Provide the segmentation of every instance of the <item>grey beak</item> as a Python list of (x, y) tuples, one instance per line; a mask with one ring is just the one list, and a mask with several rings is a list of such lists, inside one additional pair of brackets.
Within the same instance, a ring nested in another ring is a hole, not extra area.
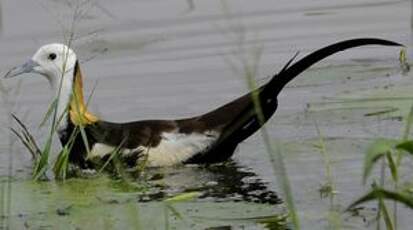
[(5, 74), (4, 78), (10, 78), (26, 73), (33, 72), (35, 67), (40, 66), (36, 62), (30, 59), (30, 60), (23, 64), (23, 65), (16, 67), (15, 67), (11, 69)]

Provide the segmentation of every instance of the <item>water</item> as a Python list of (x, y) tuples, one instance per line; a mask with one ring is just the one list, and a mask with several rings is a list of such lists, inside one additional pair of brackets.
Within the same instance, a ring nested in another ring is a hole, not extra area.
[[(202, 114), (243, 94), (247, 89), (242, 71), (233, 71), (229, 62), (235, 63), (240, 70), (239, 57), (243, 56), (253, 61), (252, 51), (263, 48), (258, 77), (261, 84), (299, 50), (302, 55), (335, 41), (357, 37), (381, 37), (410, 45), (410, 1), (349, 0), (289, 1), (225, 1), (194, 1), (193, 5), (184, 0), (164, 1), (102, 1), (92, 6), (75, 26), (76, 36), (74, 47), (82, 64), (87, 93), (98, 83), (91, 105), (92, 110), (105, 120), (116, 121), (127, 121), (143, 119), (174, 119)], [(13, 145), (12, 224), (18, 229), (27, 225), (36, 229), (47, 228), (52, 229), (64, 222), (68, 228), (119, 228), (127, 226), (149, 226), (156, 228), (164, 228), (164, 207), (161, 199), (183, 192), (200, 191), (202, 196), (192, 203), (177, 204), (185, 222), (170, 216), (172, 228), (198, 228), (230, 226), (234, 228), (264, 228), (250, 217), (286, 214), (282, 197), (260, 135), (256, 134), (240, 145), (229, 166), (219, 166), (208, 169), (193, 167), (159, 169), (163, 179), (151, 181), (146, 195), (134, 190), (129, 190), (106, 178), (73, 180), (63, 184), (47, 183), (35, 184), (29, 181), (31, 163), (28, 155), (18, 142)], [(368, 117), (364, 115), (391, 106), (408, 109), (410, 105), (407, 100), (373, 103), (332, 103), (339, 99), (399, 96), (410, 97), (411, 82), (409, 78), (398, 74), (398, 49), (379, 47), (367, 47), (343, 52), (324, 61), (292, 82), (279, 97), (279, 110), (267, 126), (271, 138), (281, 143), (303, 229), (319, 229), (327, 225), (328, 201), (320, 199), (318, 190), (325, 181), (325, 173), (322, 157), (314, 145), (319, 140), (313, 121), (318, 123), (327, 141), (327, 148), (333, 161), (333, 174), (339, 193), (336, 203), (344, 207), (369, 188), (361, 186), (363, 152), (370, 139), (380, 136), (399, 136), (403, 124), (396, 118), (406, 113), (403, 109), (388, 117)], [(9, 68), (25, 61), (43, 44), (63, 41), (62, 29), (70, 27), (74, 5), (55, 0), (29, 1), (3, 1), (1, 2), (0, 73), (4, 74)], [(52, 95), (44, 78), (34, 75), (21, 76), (22, 82), (20, 93), (10, 96), (16, 104), (12, 111), (23, 118), (39, 140), (43, 142), (47, 127), (36, 131)], [(9, 158), (8, 141), (9, 133), (6, 112), (3, 106), (0, 110), (1, 131), (0, 136), (0, 175), (7, 175)], [(357, 228), (375, 227), (362, 220), (363, 214), (367, 220), (374, 218), (373, 204), (360, 216), (343, 215), (344, 224)], [(399, 212), (400, 229), (410, 225), (409, 210)], [(0, 82), (13, 89), (18, 87), (18, 79)], [(68, 215), (60, 215), (61, 209), (68, 210)]]

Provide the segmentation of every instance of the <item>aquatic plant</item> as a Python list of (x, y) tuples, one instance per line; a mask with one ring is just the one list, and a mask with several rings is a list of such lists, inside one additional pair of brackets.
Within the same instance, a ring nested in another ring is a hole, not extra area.
[(319, 190), (320, 198), (329, 198), (329, 202), (328, 217), (327, 219), (329, 224), (328, 229), (341, 229), (341, 223), (340, 214), (335, 206), (335, 197), (338, 193), (334, 180), (332, 172), (332, 162), (330, 158), (330, 154), (328, 153), (324, 137), (316, 120), (314, 120), (314, 124), (317, 132), (318, 138), (318, 143), (314, 145), (319, 151), (322, 156), (325, 169), (325, 183), (320, 186)]
[[(380, 220), (383, 219), (387, 230), (397, 229), (398, 209), (398, 203), (403, 204), (410, 208), (413, 208), (413, 197), (410, 186), (405, 187), (401, 187), (400, 177), (402, 168), (401, 165), (403, 159), (407, 157), (413, 157), (413, 140), (409, 140), (409, 136), (412, 124), (413, 124), (413, 104), (412, 104), (408, 113), (405, 118), (405, 123), (403, 133), (399, 139), (383, 139), (385, 138), (376, 139), (367, 149), (365, 156), (363, 167), (363, 176), (362, 180), (364, 185), (365, 185), (372, 172), (374, 166), (381, 163), (381, 171), (379, 180), (379, 184), (374, 178), (371, 186), (371, 190), (352, 203), (347, 209), (348, 210), (353, 208), (358, 205), (375, 200), (378, 204), (376, 219), (377, 223), (377, 229), (380, 229)], [(404, 75), (409, 70), (407, 61), (405, 51), (401, 50), (399, 59), (402, 72)], [(393, 185), (393, 190), (388, 189), (385, 182), (386, 178), (386, 171), (390, 172), (390, 179)], [(393, 201), (393, 216), (387, 206), (385, 200), (389, 200)]]

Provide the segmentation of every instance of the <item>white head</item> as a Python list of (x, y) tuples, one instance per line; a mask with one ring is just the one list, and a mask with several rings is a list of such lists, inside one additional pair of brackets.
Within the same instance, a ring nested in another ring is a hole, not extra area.
[[(56, 88), (61, 78), (65, 77), (69, 73), (73, 73), (73, 70), (76, 64), (77, 59), (76, 55), (72, 49), (63, 44), (51, 44), (45, 45), (38, 49), (38, 50), (29, 61), (22, 65), (18, 67), (11, 69), (4, 77), (9, 78), (26, 73), (37, 73), (42, 75), (46, 77), (53, 88)], [(68, 75), (73, 77), (73, 74)]]
[[(35, 53), (31, 59), (21, 66), (11, 69), (4, 77), (9, 78), (29, 72), (37, 73), (46, 77), (57, 93), (56, 95), (58, 99), (57, 106), (57, 117), (65, 116), (67, 118), (69, 113), (72, 123), (79, 125), (89, 124), (94, 122), (98, 119), (94, 115), (89, 113), (83, 100), (82, 77), (79, 66), (77, 64), (76, 54), (69, 48), (65, 45), (61, 44), (50, 44), (43, 46)], [(67, 119), (62, 119), (62, 121), (59, 125), (58, 130), (62, 130), (67, 127)], [(77, 101), (75, 104), (71, 105), (73, 101)], [(76, 107), (76, 114), (74, 110), (72, 107)], [(69, 107), (69, 111), (65, 109)]]

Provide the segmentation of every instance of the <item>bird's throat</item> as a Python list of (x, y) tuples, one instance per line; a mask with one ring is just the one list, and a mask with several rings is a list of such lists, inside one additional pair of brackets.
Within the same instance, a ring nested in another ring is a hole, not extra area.
[(77, 61), (74, 69), (73, 86), (73, 93), (70, 99), (69, 110), (69, 114), (70, 120), (74, 125), (81, 126), (85, 126), (97, 122), (98, 118), (87, 110), (87, 105), (84, 100), (83, 89), (82, 74), (78, 63)]

